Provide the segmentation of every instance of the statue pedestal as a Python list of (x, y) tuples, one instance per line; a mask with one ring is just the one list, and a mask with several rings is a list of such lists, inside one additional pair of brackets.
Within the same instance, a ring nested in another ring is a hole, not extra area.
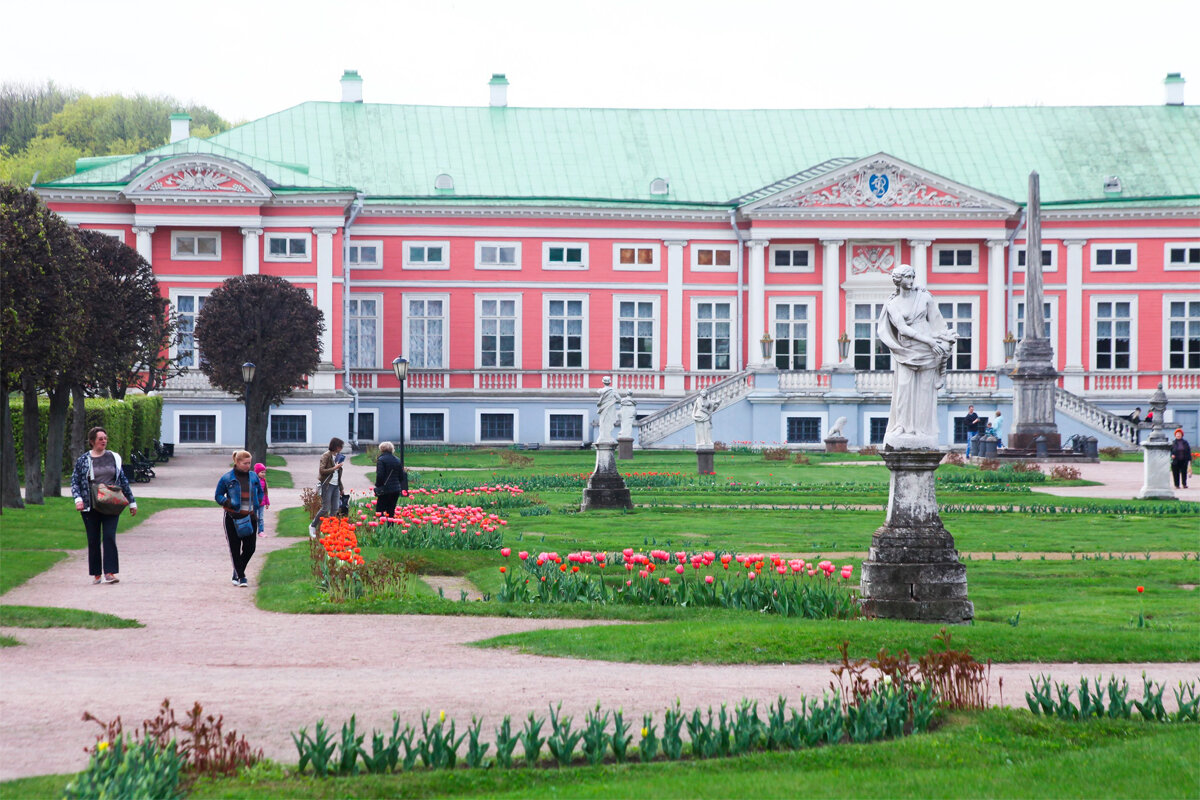
[(596, 442), (596, 466), (583, 493), (581, 511), (596, 509), (632, 509), (630, 493), (621, 475), (615, 467), (614, 452), (616, 446), (614, 442)]
[(974, 617), (973, 605), (967, 598), (966, 568), (959, 560), (952, 536), (944, 527), (938, 513), (934, 473), (945, 454), (935, 450), (883, 451), (882, 456), (890, 472), (889, 495), (885, 524), (875, 532), (867, 561), (863, 563), (861, 585), (864, 611), (877, 617), (937, 623), (966, 623)]
[(697, 469), (699, 474), (711, 474), (715, 472), (714, 461), (714, 449), (696, 449), (697, 463)]
[[(1172, 488), (1170, 464), (1171, 441), (1164, 437), (1159, 439), (1153, 437), (1141, 445), (1144, 451), (1144, 484), (1138, 495), (1138, 499), (1162, 499), (1175, 500), (1177, 496)], [(1161, 435), (1161, 431), (1155, 433)]]
[(825, 453), (844, 453), (848, 452), (847, 445), (847, 438), (840, 436), (834, 436), (824, 439), (825, 449)]
[(616, 458), (622, 460), (629, 460), (633, 458), (633, 441), (632, 437), (618, 437), (617, 444), (618, 445)]

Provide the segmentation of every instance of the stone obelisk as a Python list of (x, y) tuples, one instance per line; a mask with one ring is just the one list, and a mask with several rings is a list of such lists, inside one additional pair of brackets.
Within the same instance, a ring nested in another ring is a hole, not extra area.
[[(1058, 375), (1054, 365), (1054, 351), (1047, 334), (1043, 304), (1043, 274), (1040, 209), (1040, 188), (1038, 172), (1030, 173), (1027, 220), (1024, 335), (1016, 352), (1016, 365), (1011, 374), (1014, 385), (1013, 415), (1014, 425), (1009, 438), (1009, 449), (1035, 450), (1037, 437), (1044, 437), (1046, 449), (1053, 450), (1061, 449), (1061, 439), (1055, 420), (1055, 397)], [(1067, 335), (1079, 335), (1078, 331)]]

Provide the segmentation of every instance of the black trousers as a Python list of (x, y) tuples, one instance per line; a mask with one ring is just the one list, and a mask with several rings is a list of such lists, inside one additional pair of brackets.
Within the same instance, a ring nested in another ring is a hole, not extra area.
[(233, 517), (229, 513), (224, 513), (224, 526), (234, 571), (239, 579), (245, 579), (245, 570), (256, 549), (257, 536), (240, 537), (237, 532)]
[(381, 493), (377, 495), (376, 510), (389, 517), (395, 516), (394, 515), (400, 492), (388, 492), (386, 493)]
[(1181, 464), (1172, 463), (1172, 473), (1174, 484), (1174, 488), (1187, 488), (1187, 473), (1189, 462), (1184, 462)]
[(81, 512), (87, 537), (88, 549), (89, 574), (93, 576), (119, 572), (118, 553), (115, 540), (119, 516), (102, 514), (94, 510)]

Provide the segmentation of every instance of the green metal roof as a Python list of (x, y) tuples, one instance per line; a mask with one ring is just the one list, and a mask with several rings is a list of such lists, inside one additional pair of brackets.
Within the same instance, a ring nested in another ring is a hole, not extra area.
[[(1029, 171), (1039, 171), (1043, 202), (1128, 202), (1144, 198), (1190, 198), (1200, 194), (1200, 106), (798, 110), (673, 110), (453, 107), (307, 102), (219, 134), (208, 141), (215, 152), (246, 162), (282, 187), (351, 186), (372, 196), (402, 201), (482, 198), (544, 203), (574, 200), (638, 201), (665, 205), (732, 204), (735, 199), (760, 196), (762, 188), (819, 172), (826, 166), (883, 152), (946, 178), (1021, 203), (1025, 198)], [(166, 155), (170, 145), (129, 161), (100, 166), (54, 184), (95, 183), (100, 176), (117, 182), (144, 158)], [(1102, 193), (1105, 178), (1119, 176), (1123, 193), (1110, 201)], [(444, 172), (454, 177), (453, 193), (435, 192), (434, 178)], [(650, 182), (658, 176), (670, 180), (668, 195), (651, 195)], [(308, 174), (285, 168), (285, 164), (306, 166)]]

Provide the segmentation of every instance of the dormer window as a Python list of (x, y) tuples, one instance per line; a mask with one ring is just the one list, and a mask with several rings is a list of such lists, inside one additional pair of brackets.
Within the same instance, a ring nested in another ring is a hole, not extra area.
[(453, 191), (455, 187), (453, 177), (445, 172), (436, 176), (434, 183), (434, 189), (440, 191)]
[(650, 185), (650, 193), (653, 195), (666, 195), (670, 193), (669, 181), (663, 178), (655, 178)]

